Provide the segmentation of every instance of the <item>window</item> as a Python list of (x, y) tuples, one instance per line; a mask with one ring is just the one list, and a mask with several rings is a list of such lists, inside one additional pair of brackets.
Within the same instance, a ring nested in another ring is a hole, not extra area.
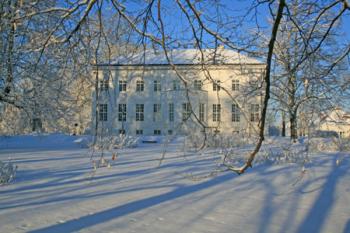
[(109, 87), (109, 81), (107, 80), (100, 80), (99, 83), (99, 88), (101, 92), (106, 91), (108, 91)]
[(232, 104), (232, 122), (240, 122), (240, 110), (238, 104), (234, 104), (236, 103)]
[(161, 114), (160, 110), (161, 106), (160, 104), (154, 104), (153, 111), (153, 121), (156, 122), (154, 121), (159, 121), (160, 119)]
[(194, 89), (197, 90), (201, 90), (202, 88), (202, 81), (200, 80), (195, 80), (194, 83)]
[(136, 104), (136, 121), (144, 121), (144, 104)]
[(168, 105), (169, 109), (169, 121), (172, 122), (174, 121), (174, 103), (169, 103), (169, 107)]
[(191, 108), (190, 103), (184, 103), (182, 104), (183, 108), (182, 120), (185, 121), (190, 117), (191, 113)]
[(219, 80), (215, 80), (213, 83), (213, 91), (220, 91), (220, 85), (221, 81)]
[(107, 121), (107, 104), (99, 104), (98, 107), (98, 111), (99, 121)]
[(259, 117), (260, 113), (259, 114), (260, 109), (259, 104), (251, 104), (250, 109), (250, 118), (251, 122), (257, 122), (259, 121)]
[(118, 121), (126, 121), (126, 104), (119, 104), (118, 107)]
[(120, 135), (125, 135), (126, 133), (124, 129), (120, 129), (119, 132)]
[(119, 83), (119, 91), (121, 92), (125, 92), (126, 90), (127, 82), (124, 80), (120, 80)]
[(137, 80), (136, 83), (136, 91), (140, 92), (144, 91), (144, 81), (142, 80)]
[(221, 119), (221, 105), (219, 104), (213, 104), (213, 121), (216, 122), (220, 121)]
[(154, 135), (161, 135), (161, 130), (154, 130)]
[(239, 91), (239, 80), (232, 80), (232, 91)]
[(179, 80), (173, 80), (173, 90), (179, 90), (180, 89), (180, 85)]
[(258, 79), (254, 77), (252, 77), (252, 79), (251, 77), (249, 81), (250, 87), (251, 89), (256, 90), (260, 88), (259, 84), (260, 86), (260, 84)]
[(205, 105), (204, 103), (200, 103), (199, 106), (199, 120), (203, 122), (204, 122), (205, 118)]
[(137, 131), (136, 129), (136, 135), (143, 135), (143, 130), (142, 129), (138, 129)]
[(161, 91), (161, 82), (159, 80), (155, 80), (154, 83), (154, 92), (158, 92)]

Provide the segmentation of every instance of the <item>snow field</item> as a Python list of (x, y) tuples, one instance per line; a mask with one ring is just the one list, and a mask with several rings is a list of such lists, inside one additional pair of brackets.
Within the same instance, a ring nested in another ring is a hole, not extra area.
[(119, 150), (117, 160), (112, 161), (109, 154), (105, 156), (112, 164), (111, 168), (99, 168), (94, 175), (90, 160), (90, 151), (72, 143), (77, 138), (57, 135), (40, 138), (40, 144), (36, 135), (25, 138), (2, 138), (0, 142), (0, 160), (5, 161), (9, 158), (19, 167), (14, 184), (0, 186), (0, 232), (143, 232), (148, 233), (177, 232), (254, 232), (259, 233), (306, 232), (331, 232), (350, 233), (350, 182), (349, 155), (344, 153), (320, 153), (311, 155), (312, 163), (307, 164), (304, 173), (298, 164), (260, 164), (241, 176), (228, 172), (223, 172), (205, 179), (193, 180), (190, 175), (206, 175), (216, 168), (215, 162), (220, 156), (209, 153), (197, 156), (184, 155), (180, 142), (174, 142), (168, 146), (164, 161), (158, 166), (163, 150), (162, 144), (141, 144), (136, 148)]

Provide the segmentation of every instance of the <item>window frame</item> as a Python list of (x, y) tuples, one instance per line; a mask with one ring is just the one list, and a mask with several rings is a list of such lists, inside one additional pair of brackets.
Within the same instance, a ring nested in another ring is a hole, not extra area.
[(153, 135), (157, 135), (157, 136), (161, 135), (161, 130), (159, 129), (154, 129)]
[(260, 105), (255, 103), (254, 104), (250, 104), (250, 121), (253, 122), (259, 122), (260, 120)]
[(143, 92), (144, 90), (144, 80), (137, 80), (136, 83), (136, 92)]
[(221, 87), (221, 80), (214, 80), (213, 83), (213, 91), (220, 91)]
[(205, 120), (205, 104), (203, 103), (199, 103), (199, 120), (202, 122), (206, 121)]
[(239, 91), (240, 89), (240, 82), (239, 81), (241, 80), (237, 79), (233, 79), (235, 80), (232, 80), (232, 91)]
[(231, 114), (232, 112), (231, 121), (234, 122), (240, 122), (240, 109), (237, 103), (233, 103), (231, 107)]
[(191, 106), (189, 102), (185, 102), (187, 103), (182, 103), (182, 120), (185, 121), (189, 119), (192, 113), (192, 111)]
[(221, 104), (213, 104), (213, 122), (220, 122), (221, 120)]
[(153, 104), (153, 121), (156, 122), (162, 120), (160, 119), (161, 117), (161, 104), (159, 103), (155, 103), (157, 104)]
[(136, 104), (135, 107), (136, 108), (135, 115), (136, 121), (144, 121), (144, 104)]
[(161, 92), (161, 84), (160, 80), (154, 80), (153, 85), (154, 92)]
[(109, 90), (109, 80), (104, 79), (100, 79), (102, 80), (99, 80), (99, 90), (100, 92), (104, 92)]
[(118, 121), (123, 122), (127, 121), (126, 120), (127, 112), (127, 105), (125, 104), (118, 104)]
[(119, 88), (119, 92), (126, 92), (127, 88), (127, 81), (125, 80), (119, 80), (118, 84)]
[(174, 103), (169, 103), (168, 106), (168, 111), (169, 109), (168, 114), (169, 112), (168, 118), (169, 122), (174, 122)]
[(197, 90), (202, 90), (203, 84), (202, 80), (194, 80), (194, 89)]
[(108, 104), (99, 104), (98, 107), (98, 119), (100, 122), (104, 122), (108, 121)]
[(137, 129), (135, 133), (137, 134), (135, 135), (143, 135), (143, 129)]

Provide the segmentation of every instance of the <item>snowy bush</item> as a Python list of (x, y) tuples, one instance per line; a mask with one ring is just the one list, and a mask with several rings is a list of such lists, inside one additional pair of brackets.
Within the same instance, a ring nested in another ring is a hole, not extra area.
[(205, 148), (231, 148), (242, 147), (247, 145), (253, 143), (254, 139), (255, 138), (245, 136), (244, 134), (225, 134), (209, 132), (208, 133), (188, 134), (190, 135), (186, 137), (185, 143), (187, 148), (197, 148), (201, 147), (205, 142)]
[(134, 148), (138, 146), (140, 139), (139, 137), (130, 136), (126, 135), (118, 135), (120, 136), (116, 138), (115, 143), (115, 148)]
[(16, 174), (17, 166), (16, 166), (10, 162), (5, 163), (1, 161), (0, 162), (0, 185), (9, 183), (14, 179)]
[(333, 137), (335, 138), (314, 138), (310, 140), (310, 151), (313, 152), (339, 152), (350, 151), (350, 139), (338, 138)]
[(96, 140), (89, 144), (91, 148), (97, 150), (105, 150), (110, 151), (114, 149), (127, 148), (136, 148), (139, 143), (140, 139), (141, 138), (132, 136), (124, 135), (120, 134), (119, 136), (111, 136), (99, 137), (95, 139)]
[(289, 144), (282, 145), (276, 146), (266, 146), (260, 153), (258, 157), (256, 162), (259, 163), (269, 163), (276, 164), (293, 163), (302, 164), (306, 163), (310, 161), (308, 154), (308, 145), (300, 143), (291, 143)]

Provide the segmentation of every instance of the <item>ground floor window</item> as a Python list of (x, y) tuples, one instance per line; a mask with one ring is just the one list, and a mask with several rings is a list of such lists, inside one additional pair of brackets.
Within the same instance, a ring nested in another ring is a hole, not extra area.
[(143, 130), (142, 129), (138, 129), (137, 131), (136, 129), (136, 135), (143, 135)]
[(119, 134), (123, 135), (127, 133), (126, 132), (124, 129), (120, 129), (119, 132)]
[(159, 129), (155, 130), (154, 131), (154, 135), (161, 135), (161, 130), (157, 130)]

